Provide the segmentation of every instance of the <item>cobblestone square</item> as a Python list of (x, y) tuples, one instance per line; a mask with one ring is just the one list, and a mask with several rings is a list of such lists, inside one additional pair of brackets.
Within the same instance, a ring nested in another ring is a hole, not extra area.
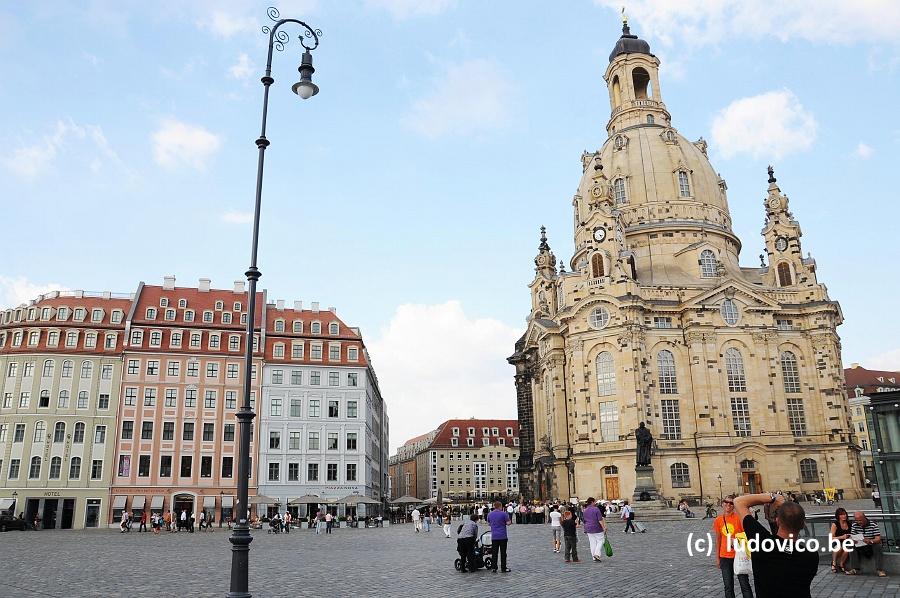
[[(256, 530), (251, 550), (251, 592), (258, 597), (305, 596), (568, 596), (688, 598), (723, 595), (720, 576), (712, 558), (687, 556), (686, 541), (690, 532), (706, 534), (710, 522), (699, 519), (649, 524), (647, 534), (623, 534), (621, 521), (611, 520), (614, 556), (599, 563), (590, 562), (586, 536), (579, 535), (580, 564), (564, 564), (562, 555), (553, 553), (548, 525), (514, 525), (510, 528), (509, 575), (482, 571), (466, 575), (454, 571), (455, 539), (446, 539), (435, 525), (430, 533), (414, 533), (412, 525), (397, 525), (382, 529), (341, 529), (330, 535), (316, 536), (312, 530), (295, 530), (288, 535), (271, 535)], [(228, 589), (230, 554), (227, 529), (216, 529), (213, 533), (169, 534), (97, 532), (10, 532), (0, 535), (0, 558), (3, 568), (0, 596), (22, 598), (102, 596), (106, 597), (223, 596)], [(900, 578), (848, 577), (829, 572), (830, 555), (822, 554), (812, 593), (816, 597), (900, 596)]]

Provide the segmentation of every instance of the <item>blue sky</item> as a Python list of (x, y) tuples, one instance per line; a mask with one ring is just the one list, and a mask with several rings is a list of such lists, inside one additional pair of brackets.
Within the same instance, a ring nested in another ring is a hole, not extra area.
[[(335, 305), (343, 318), (365, 334), (390, 407), (393, 447), (451, 416), (515, 416), (512, 371), (503, 359), (523, 329), (540, 224), (546, 225), (556, 256), (568, 258), (572, 248), (570, 202), (581, 174), (580, 152), (601, 147), (610, 108), (602, 75), (621, 26), (616, 2), (468, 2), (461, 0), (282, 1), (282, 16), (302, 18), (325, 32), (314, 55), (319, 96), (303, 102), (291, 93), (300, 54), (296, 38), (275, 54), (259, 265), (270, 297)], [(0, 304), (11, 305), (50, 288), (132, 291), (140, 280), (158, 284), (167, 273), (186, 285), (208, 276), (216, 286), (229, 287), (249, 265), (249, 213), (252, 209), (266, 36), (261, 33), (267, 2), (95, 2), (3, 3), (0, 7), (0, 202), (4, 219), (0, 273)], [(900, 134), (895, 105), (900, 89), (900, 8), (888, 0), (855, 6), (840, 2), (671, 2), (645, 0), (627, 5), (633, 32), (645, 38), (661, 60), (661, 92), (680, 133), (709, 140), (712, 163), (727, 181), (735, 230), (744, 243), (743, 265), (757, 265), (769, 162), (803, 229), (803, 247), (817, 259), (819, 278), (842, 306), (847, 322), (840, 328), (845, 362), (900, 370), (900, 344), (892, 312), (900, 286), (891, 272), (900, 253), (892, 239), (899, 210), (895, 180)]]

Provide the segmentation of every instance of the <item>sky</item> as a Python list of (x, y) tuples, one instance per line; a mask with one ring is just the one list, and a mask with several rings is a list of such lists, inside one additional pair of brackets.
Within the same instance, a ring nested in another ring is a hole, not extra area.
[[(304, 102), (291, 93), (300, 59), (299, 28), (285, 27), (293, 39), (274, 55), (259, 260), (269, 299), (319, 301), (362, 330), (389, 408), (392, 448), (452, 417), (516, 417), (513, 369), (505, 361), (524, 328), (541, 224), (557, 257), (568, 259), (573, 249), (571, 198), (581, 177), (581, 152), (601, 147), (610, 110), (603, 73), (621, 29), (618, 1), (291, 0), (278, 4), (282, 17), (300, 18), (324, 33), (313, 57), (320, 94)], [(0, 307), (13, 306), (53, 289), (132, 292), (140, 281), (159, 285), (166, 274), (187, 286), (206, 276), (219, 288), (230, 288), (248, 267), (265, 52), (266, 3), (232, 0), (91, 2), (0, 2)], [(894, 237), (900, 209), (896, 180), (900, 132), (895, 103), (900, 91), (900, 4), (890, 0), (840, 1), (640, 0), (626, 3), (632, 32), (647, 40), (660, 60), (660, 91), (677, 129), (689, 139), (706, 138), (713, 166), (726, 178), (735, 231), (743, 242), (742, 265), (758, 264), (769, 163), (803, 230), (802, 244), (817, 259), (819, 279), (843, 308), (843, 359), (874, 369), (900, 369), (900, 336), (893, 316), (900, 285), (892, 273), (900, 253)]]

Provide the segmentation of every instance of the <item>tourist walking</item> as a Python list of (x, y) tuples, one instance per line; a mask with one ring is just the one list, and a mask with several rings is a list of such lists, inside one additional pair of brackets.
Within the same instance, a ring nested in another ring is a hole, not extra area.
[[(811, 598), (810, 585), (818, 569), (819, 552), (807, 550), (782, 550), (775, 541), (777, 536), (781, 543), (785, 540), (796, 540), (805, 526), (805, 512), (799, 504), (794, 502), (786, 502), (783, 495), (771, 493), (741, 495), (734, 499), (735, 510), (743, 525), (748, 540), (760, 546), (767, 539), (766, 545), (772, 544), (772, 550), (758, 550), (753, 553), (751, 561), (756, 598), (780, 598), (786, 596), (793, 598)], [(750, 512), (750, 508), (758, 505), (769, 505), (775, 513), (778, 532), (773, 534), (763, 528)]]
[(146, 511), (142, 511), (140, 519), (139, 532), (147, 532), (147, 518)]
[(121, 517), (120, 524), (120, 533), (124, 533), (129, 530), (128, 521), (128, 512), (123, 510)]
[(553, 538), (554, 553), (560, 553), (562, 532), (561, 521), (562, 515), (559, 511), (557, 506), (554, 505), (551, 509), (549, 516), (551, 529)]
[(451, 525), (451, 521), (450, 510), (446, 510), (442, 520), (443, 524), (442, 528), (445, 535), (448, 539), (452, 536), (450, 531)]
[(589, 497), (586, 502), (587, 505), (583, 512), (584, 528), (585, 532), (588, 536), (591, 554), (594, 561), (600, 562), (602, 554), (605, 537), (605, 523), (603, 519), (602, 514), (593, 497)]
[(489, 514), (487, 519), (490, 526), (493, 550), (493, 557), (492, 570), (496, 573), (498, 569), (498, 556), (501, 563), (501, 568), (502, 572), (509, 572), (510, 570), (507, 566), (507, 548), (508, 542), (507, 527), (512, 523), (500, 500), (493, 503), (493, 509)]
[(577, 533), (578, 521), (574, 514), (574, 507), (569, 507), (564, 514), (561, 523), (561, 527), (563, 531), (565, 546), (565, 562), (580, 562), (577, 553)]
[(625, 499), (620, 517), (627, 522), (624, 531), (626, 533), (630, 532), (635, 534), (635, 529), (633, 521), (635, 516), (633, 508), (628, 504), (630, 503)]
[[(734, 578), (735, 574), (734, 567), (736, 554), (732, 543), (737, 534), (744, 532), (743, 525), (734, 508), (734, 495), (728, 495), (722, 502), (723, 514), (714, 519), (712, 530), (716, 537), (717, 557), (717, 566), (721, 571), (726, 598), (735, 598)], [(743, 598), (753, 598), (753, 594), (750, 586), (749, 575), (745, 574), (738, 574), (737, 576)]]
[(289, 511), (285, 513), (283, 522), (284, 532), (289, 534), (292, 521), (292, 516)]
[(178, 526), (179, 530), (188, 528), (188, 519), (186, 509), (183, 509), (180, 516), (180, 521)]
[(415, 532), (418, 533), (421, 527), (421, 514), (417, 507), (411, 512), (412, 521), (414, 525)]
[[(468, 520), (460, 524), (457, 531), (458, 536), (457, 541), (457, 550), (460, 557), (460, 571), (464, 573), (470, 570), (475, 571), (473, 560), (473, 553), (477, 535), (479, 530), (477, 522), (479, 517), (476, 513), (472, 513)], [(467, 562), (469, 566), (467, 569)]]
[(835, 512), (835, 519), (832, 521), (830, 529), (830, 537), (841, 542), (833, 553), (831, 567), (832, 572), (843, 572), (845, 568), (844, 566), (849, 557), (850, 553), (843, 548), (843, 540), (850, 539), (851, 527), (847, 511), (843, 507), (838, 507)]
[(171, 532), (172, 527), (171, 525), (172, 519), (171, 515), (171, 511), (169, 510), (164, 514), (163, 518), (167, 531)]
[(326, 512), (325, 516), (326, 530), (326, 534), (331, 534), (333, 529), (334, 517), (331, 512)]
[(423, 520), (424, 524), (424, 532), (430, 532), (431, 518), (431, 511), (430, 507), (426, 508)]

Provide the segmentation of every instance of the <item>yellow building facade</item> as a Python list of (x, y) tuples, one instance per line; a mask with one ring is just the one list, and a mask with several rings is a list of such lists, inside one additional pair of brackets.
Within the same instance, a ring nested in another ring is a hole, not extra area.
[(675, 128), (658, 86), (659, 61), (644, 41), (631, 34), (626, 24), (605, 72), (611, 110), (606, 141), (598, 151), (582, 154), (583, 175), (573, 198), (574, 252), (567, 265), (557, 262), (543, 231), (535, 264), (527, 329), (509, 360), (515, 367), (521, 438), (520, 487), (526, 498), (544, 499), (577, 497), (630, 498), (635, 487), (635, 428), (644, 420), (654, 436), (652, 463), (658, 493), (665, 497), (717, 498), (723, 493), (774, 490), (810, 492), (826, 485), (844, 489), (845, 497), (859, 496), (857, 446), (848, 417), (837, 327), (842, 321), (841, 309), (817, 280), (815, 260), (802, 254), (800, 227), (770, 168), (760, 212), (766, 253), (758, 267), (740, 265), (741, 240), (732, 231), (726, 185), (708, 159), (705, 140), (690, 141)]

